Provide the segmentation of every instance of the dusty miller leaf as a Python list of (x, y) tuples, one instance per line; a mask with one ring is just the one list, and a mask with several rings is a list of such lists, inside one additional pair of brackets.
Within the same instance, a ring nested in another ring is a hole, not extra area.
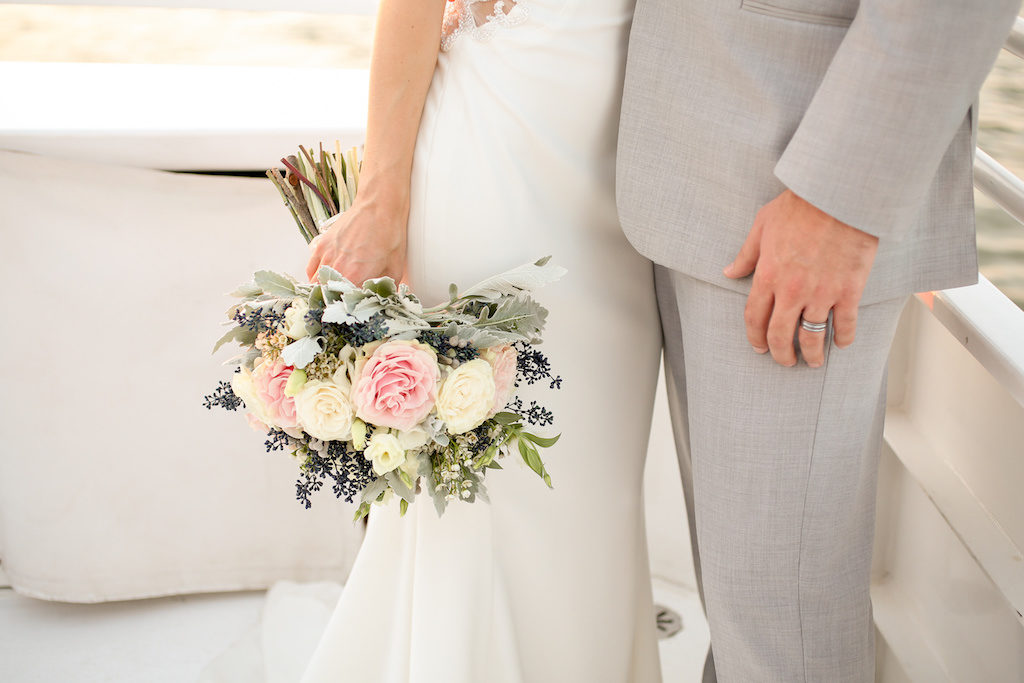
[(533, 263), (526, 264), (487, 279), (461, 293), (462, 297), (479, 297), (491, 299), (506, 295), (515, 295), (522, 291), (531, 291), (550, 283), (559, 280), (567, 271), (563, 268), (549, 262), (550, 257), (546, 257)]
[(296, 292), (294, 282), (285, 276), (271, 271), (264, 270), (255, 272), (254, 277), (255, 285), (259, 287), (266, 293), (281, 297), (287, 297), (294, 296)]
[(301, 369), (308, 365), (322, 349), (321, 345), (318, 338), (307, 336), (293, 342), (284, 347), (281, 353), (281, 359), (287, 364)]

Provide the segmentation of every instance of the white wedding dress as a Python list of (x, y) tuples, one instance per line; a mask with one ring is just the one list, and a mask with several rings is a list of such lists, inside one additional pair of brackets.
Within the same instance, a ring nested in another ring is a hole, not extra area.
[(451, 281), (465, 287), (498, 272), (548, 254), (569, 273), (537, 294), (551, 312), (542, 349), (564, 381), (561, 391), (525, 386), (520, 395), (552, 408), (561, 441), (542, 453), (554, 483), (551, 490), (519, 460), (509, 457), (485, 479), (491, 503), (452, 503), (440, 519), (426, 495), (399, 518), (397, 502), (372, 509), (364, 544), (301, 681), (312, 683), (649, 683), (661, 681), (645, 538), (641, 486), (661, 345), (650, 263), (635, 253), (619, 229), (614, 199), (614, 153), (627, 37), (633, 0), (523, 0), (492, 9), (492, 2), (449, 6), (445, 43), (425, 105), (415, 153), (409, 233), (410, 282), (426, 304), (444, 300)]

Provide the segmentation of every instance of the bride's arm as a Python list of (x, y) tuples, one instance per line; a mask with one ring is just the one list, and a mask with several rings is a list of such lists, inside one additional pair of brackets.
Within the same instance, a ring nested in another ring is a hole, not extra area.
[(320, 265), (332, 266), (358, 285), (367, 278), (388, 275), (400, 280), (405, 270), (411, 170), (414, 147), (424, 103), (437, 59), (445, 0), (380, 0), (370, 68), (368, 113), (365, 147), (355, 203), (324, 233), (312, 242), (307, 274), (312, 281)]

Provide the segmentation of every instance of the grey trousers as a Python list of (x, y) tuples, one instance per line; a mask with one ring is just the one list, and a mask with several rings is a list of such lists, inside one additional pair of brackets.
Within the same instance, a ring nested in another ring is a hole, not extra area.
[(868, 682), (874, 679), (874, 634), (869, 593), (877, 468), (884, 413), (886, 362), (905, 297), (861, 307), (855, 343), (840, 351), (827, 335), (825, 364), (819, 368), (778, 366), (769, 355), (756, 354), (745, 339), (743, 313), (746, 296), (656, 265), (655, 279), (665, 341), (666, 374), (671, 415), (686, 497), (697, 579), (710, 625), (712, 650), (704, 680), (728, 683)]

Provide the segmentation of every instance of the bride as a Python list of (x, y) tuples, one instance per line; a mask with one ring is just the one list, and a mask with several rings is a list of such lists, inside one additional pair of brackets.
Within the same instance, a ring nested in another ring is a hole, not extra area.
[(642, 506), (641, 485), (661, 343), (650, 263), (632, 250), (620, 230), (614, 200), (614, 151), (632, 0), (381, 0), (370, 74), (370, 105), (359, 195), (353, 207), (312, 243), (307, 275), (326, 263), (356, 281), (382, 275), (405, 278), (424, 301), (443, 300), (452, 281), (463, 285), (550, 253), (569, 275), (539, 293), (550, 314), (543, 349), (564, 381), (563, 390), (544, 395), (562, 439), (544, 455), (555, 488), (548, 490), (527, 467), (505, 460), (503, 471), (487, 479), (491, 503), (452, 504), (441, 519), (428, 501), (414, 503), (400, 519), (397, 503), (373, 508), (356, 564), (302, 679), (306, 683), (365, 681), (372, 683), (649, 683), (660, 680)]

